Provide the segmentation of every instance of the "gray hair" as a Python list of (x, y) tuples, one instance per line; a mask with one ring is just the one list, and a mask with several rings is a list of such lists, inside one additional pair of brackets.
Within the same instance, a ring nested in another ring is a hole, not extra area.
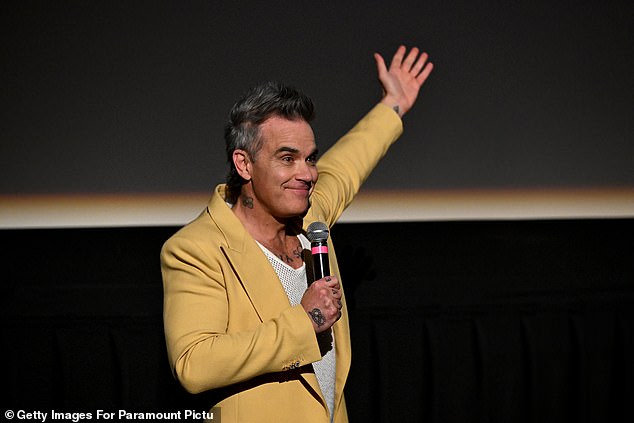
[(260, 134), (259, 127), (264, 121), (273, 116), (280, 116), (292, 120), (301, 119), (309, 123), (314, 117), (314, 106), (311, 99), (293, 87), (286, 86), (278, 82), (265, 82), (251, 88), (235, 103), (230, 112), (229, 121), (226, 125), (224, 134), (226, 151), (229, 168), (226, 178), (227, 188), (227, 201), (235, 203), (240, 194), (242, 185), (247, 182), (238, 173), (233, 162), (233, 152), (237, 149), (245, 150), (253, 161), (262, 146), (263, 140)]

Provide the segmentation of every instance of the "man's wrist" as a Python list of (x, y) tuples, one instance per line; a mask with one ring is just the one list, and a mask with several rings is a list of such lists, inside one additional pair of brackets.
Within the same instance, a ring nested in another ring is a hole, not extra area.
[(396, 100), (386, 97), (384, 97), (380, 102), (389, 107), (400, 117), (402, 117), (404, 113), (402, 109)]

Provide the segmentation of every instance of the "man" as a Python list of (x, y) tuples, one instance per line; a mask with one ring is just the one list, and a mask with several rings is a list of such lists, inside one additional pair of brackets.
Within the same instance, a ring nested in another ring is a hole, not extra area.
[(336, 257), (330, 244), (330, 276), (314, 281), (307, 273), (304, 258), (311, 245), (305, 237), (306, 226), (317, 221), (332, 226), (351, 202), (365, 179), (402, 131), (401, 117), (415, 104), (419, 90), (434, 67), (427, 60), (427, 54), (399, 46), (388, 69), (381, 55), (375, 54), (378, 76), (384, 92), (383, 98), (356, 126), (317, 161), (317, 149), (310, 124), (313, 114), (312, 101), (294, 89), (271, 82), (251, 89), (234, 107), (225, 134), (230, 169), (226, 184), (217, 186), (205, 212), (166, 241), (161, 253), (161, 261), (164, 286), (164, 322), (169, 360), (180, 383), (191, 393), (211, 391), (216, 398), (223, 422), (344, 422), (348, 420), (343, 392), (351, 357), (348, 318)]

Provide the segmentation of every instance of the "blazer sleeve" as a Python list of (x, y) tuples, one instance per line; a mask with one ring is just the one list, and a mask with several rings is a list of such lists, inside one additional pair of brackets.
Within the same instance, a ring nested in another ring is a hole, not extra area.
[(379, 103), (345, 135), (324, 154), (317, 163), (319, 178), (311, 198), (311, 211), (316, 219), (324, 220), (328, 226), (332, 226), (352, 201), (363, 183), (367, 178), (391, 145), (396, 141), (401, 134), (403, 129), (401, 120), (395, 112), (387, 106)]

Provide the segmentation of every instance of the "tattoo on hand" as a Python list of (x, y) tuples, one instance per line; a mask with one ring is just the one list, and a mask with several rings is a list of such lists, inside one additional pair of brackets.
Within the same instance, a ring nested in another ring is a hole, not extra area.
[(308, 313), (311, 317), (317, 326), (320, 327), (325, 324), (325, 319), (322, 313), (319, 308), (314, 308), (313, 310)]
[(242, 205), (250, 209), (253, 209), (253, 198), (249, 197), (242, 197)]

